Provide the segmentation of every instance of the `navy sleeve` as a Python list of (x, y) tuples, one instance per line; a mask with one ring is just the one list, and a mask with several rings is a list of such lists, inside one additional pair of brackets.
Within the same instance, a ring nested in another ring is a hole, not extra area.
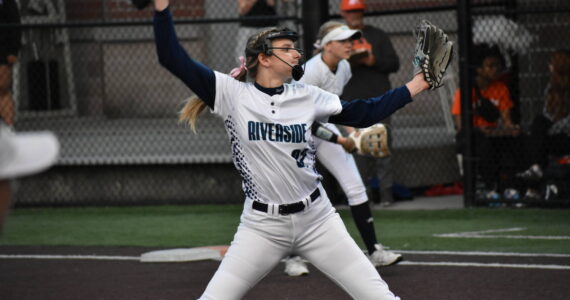
[(154, 19), (154, 30), (155, 40), (158, 57), (160, 64), (180, 79), (202, 100), (211, 108), (214, 108), (215, 96), (215, 75), (212, 69), (192, 59), (180, 44), (176, 35), (172, 18), (169, 8), (159, 12), (155, 12)]
[(343, 125), (360, 128), (368, 127), (377, 123), (388, 117), (393, 113), (399, 109), (412, 101), (410, 93), (406, 86), (402, 86), (402, 87), (391, 90), (381, 96), (368, 99), (359, 99), (351, 101), (347, 101), (341, 100), (342, 106), (343, 107), (341, 113), (330, 117), (328, 122)]

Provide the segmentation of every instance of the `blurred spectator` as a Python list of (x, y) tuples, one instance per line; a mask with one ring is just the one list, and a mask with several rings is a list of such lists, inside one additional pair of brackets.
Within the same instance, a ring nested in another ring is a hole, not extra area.
[(12, 195), (10, 180), (19, 177), (37, 173), (49, 167), (56, 161), (59, 150), (59, 145), (57, 139), (52, 133), (46, 132), (39, 132), (15, 134), (6, 126), (0, 125), (0, 234), (10, 206)]
[[(350, 60), (353, 77), (345, 87), (341, 98), (348, 100), (369, 98), (386, 92), (391, 89), (389, 74), (398, 71), (400, 65), (398, 56), (388, 35), (381, 29), (365, 24), (364, 20), (365, 0), (342, 0), (340, 5), (341, 15), (348, 26), (352, 29), (360, 30), (363, 34), (362, 38), (353, 42), (353, 55)], [(370, 184), (374, 178), (379, 178), (380, 200), (382, 205), (389, 205), (394, 201), (391, 188), (394, 183), (391, 167), (391, 157), (377, 158), (357, 156), (356, 160), (362, 176), (368, 185), (368, 189), (372, 190)], [(390, 125), (390, 117), (382, 121), (385, 125)], [(349, 132), (353, 130), (349, 128)]]
[[(15, 114), (14, 107), (14, 102), (12, 96), (12, 68), (18, 59), (18, 54), (21, 47), (21, 33), (20, 29), (12, 28), (2, 28), (0, 31), (0, 121), (10, 126), (13, 126)], [(20, 24), (20, 16), (18, 7), (15, 0), (0, 0), (0, 24)]]
[[(245, 44), (250, 36), (259, 32), (261, 28), (277, 26), (279, 22), (275, 19), (263, 20), (247, 20), (243, 19), (240, 23), (240, 27), (237, 34), (236, 39), (235, 57), (237, 58), (244, 55)], [(264, 16), (269, 17), (277, 15), (276, 10), (276, 0), (238, 0), (239, 17), (260, 17)]]
[[(482, 192), (483, 197), (489, 200), (497, 200), (501, 198), (499, 192), (503, 191), (505, 198), (512, 200), (520, 198), (519, 193), (511, 186), (505, 187), (505, 185), (513, 185), (511, 181), (519, 163), (517, 152), (521, 149), (516, 145), (521, 142), (518, 137), (520, 133), (519, 127), (511, 122), (510, 111), (513, 105), (508, 88), (503, 81), (498, 80), (500, 72), (504, 68), (502, 57), (498, 48), (483, 44), (475, 46), (474, 76), (473, 101), (473, 137), (474, 153), (477, 163), (477, 172), (485, 186)], [(457, 153), (463, 153), (461, 121), (460, 89), (455, 92), (452, 112), (457, 130)]]
[[(517, 174), (517, 177), (522, 179), (540, 181), (544, 174), (543, 170), (548, 166), (550, 155), (559, 156), (570, 155), (570, 49), (556, 50), (551, 56), (549, 62), (550, 80), (545, 92), (545, 102), (542, 114), (535, 117), (532, 123), (526, 145), (527, 163), (531, 166), (525, 171)], [(528, 188), (525, 197), (536, 199), (541, 197), (536, 188)]]

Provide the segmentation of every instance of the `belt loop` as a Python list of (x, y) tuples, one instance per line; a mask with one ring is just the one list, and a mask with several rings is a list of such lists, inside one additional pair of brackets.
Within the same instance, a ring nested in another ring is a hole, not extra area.
[(279, 205), (277, 204), (272, 203), (268, 203), (268, 209), (267, 213), (272, 216), (276, 216), (275, 217), (280, 215), (279, 212)]
[(310, 204), (311, 204), (311, 200), (310, 195), (309, 197), (302, 200), (303, 203), (305, 207), (304, 210), (308, 209)]

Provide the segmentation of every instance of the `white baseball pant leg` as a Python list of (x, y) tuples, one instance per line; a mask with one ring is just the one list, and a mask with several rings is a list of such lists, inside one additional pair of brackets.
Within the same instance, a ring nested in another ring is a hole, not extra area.
[[(363, 252), (349, 234), (341, 218), (333, 209), (330, 213), (326, 214), (326, 218), (322, 219), (323, 212), (321, 208), (314, 207), (309, 211), (299, 215), (293, 215), (293, 222), (296, 227), (294, 252), (305, 258), (347, 292), (352, 298), (360, 300), (395, 300), (399, 299), (390, 291), (388, 286)], [(324, 196), (320, 205), (332, 207), (328, 197)]]
[(256, 284), (279, 263), (282, 258), (292, 253), (298, 254), (306, 258), (354, 298), (359, 300), (376, 299), (400, 299), (393, 295), (376, 270), (349, 234), (337, 213), (332, 206), (321, 185), (321, 196), (303, 212), (286, 216), (273, 216), (251, 209), (251, 199), (246, 201), (238, 230), (228, 251), (200, 299), (205, 300), (227, 300), (240, 299)]
[[(352, 154), (346, 152), (341, 145), (323, 140), (318, 138), (314, 138), (316, 149), (317, 147), (317, 158), (321, 163), (337, 180), (347, 197), (349, 206), (354, 206), (359, 205), (369, 200), (368, 199), (366, 189), (360, 174), (354, 158)], [(339, 135), (341, 134), (337, 127), (332, 124), (328, 123), (324, 126)]]
[(265, 213), (256, 211), (251, 208), (251, 201), (246, 201), (246, 207), (242, 215), (240, 224), (232, 242), (217, 271), (212, 278), (200, 299), (205, 300), (227, 300), (240, 299), (256, 284), (272, 270), (273, 270), (283, 257), (287, 256), (291, 250), (290, 224), (284, 216), (278, 217), (269, 216)]

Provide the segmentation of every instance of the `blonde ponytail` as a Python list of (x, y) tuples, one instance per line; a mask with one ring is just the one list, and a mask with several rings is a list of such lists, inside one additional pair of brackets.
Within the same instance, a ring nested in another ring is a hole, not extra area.
[(196, 122), (199, 116), (204, 110), (207, 106), (206, 103), (196, 96), (187, 99), (184, 106), (179, 113), (179, 122), (188, 124), (191, 128), (194, 133), (196, 133)]

